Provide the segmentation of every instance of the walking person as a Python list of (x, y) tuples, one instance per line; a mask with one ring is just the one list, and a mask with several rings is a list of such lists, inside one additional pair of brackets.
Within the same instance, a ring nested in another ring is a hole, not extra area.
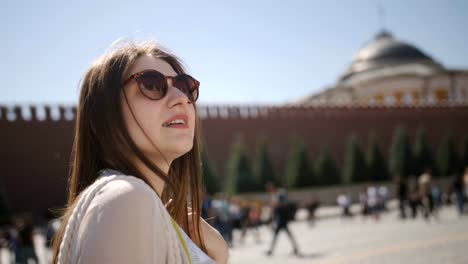
[(179, 59), (153, 42), (142, 43), (128, 43), (117, 46), (94, 62), (83, 78), (77, 112), (67, 208), (53, 243), (53, 264), (140, 263), (201, 263), (206, 264), (227, 262), (227, 246), (222, 236), (201, 217), (201, 164), (199, 140), (199, 121), (196, 105), (200, 82), (186, 73)]
[(242, 199), (240, 207), (240, 211), (241, 219), (240, 217), (241, 231), (241, 236), (239, 241), (242, 245), (244, 242), (245, 238), (247, 231), (247, 230), (250, 226), (250, 221), (249, 217), (251, 209), (251, 207), (248, 201)]
[(274, 226), (273, 233), (273, 237), (270, 248), (266, 253), (269, 257), (272, 255), (275, 247), (278, 235), (280, 231), (284, 231), (288, 236), (293, 248), (293, 254), (300, 257), (301, 255), (299, 251), (297, 243), (293, 235), (288, 227), (288, 224), (293, 217), (292, 214), (291, 206), (288, 202), (286, 194), (283, 189), (278, 195), (277, 203), (273, 211), (273, 217), (272, 222)]
[(434, 208), (434, 201), (432, 195), (432, 180), (431, 169), (426, 169), (424, 173), (420, 176), (418, 180), (419, 184), (419, 190), (421, 199), (421, 203), (423, 211), (423, 217), (427, 220), (429, 220), (429, 218), (432, 214), (434, 216), (433, 212)]
[(345, 217), (351, 217), (353, 216), (350, 210), (351, 204), (352, 202), (350, 196), (347, 194), (339, 194), (337, 198), (337, 203), (342, 209), (342, 216)]
[(32, 260), (37, 264), (39, 263), (37, 255), (34, 246), (34, 239), (33, 241), (34, 233), (34, 229), (33, 224), (28, 221), (24, 221), (19, 228), (19, 241), (16, 253), (16, 264), (28, 264)]
[(418, 212), (418, 211), (421, 206), (421, 192), (420, 194), (417, 178), (416, 176), (410, 176), (409, 179), (409, 204), (411, 211), (411, 215), (412, 219), (416, 219)]
[(318, 198), (315, 196), (313, 196), (305, 205), (306, 208), (308, 212), (308, 216), (307, 219), (309, 226), (313, 226), (316, 220), (316, 212), (319, 206), (320, 206), (320, 202)]
[(465, 173), (464, 175), (459, 174), (455, 175), (454, 182), (453, 180), (452, 187), (453, 191), (455, 194), (455, 200), (458, 213), (459, 217), (463, 215), (465, 210), (464, 207), (466, 197), (465, 196), (465, 185), (464, 178), (468, 178), (468, 168), (466, 168)]
[(380, 207), (380, 199), (377, 187), (373, 185), (372, 185), (367, 188), (367, 204), (369, 212), (369, 214), (373, 216), (375, 220), (375, 221), (379, 221), (381, 208)]
[(399, 217), (402, 219), (406, 219), (406, 208), (408, 201), (408, 188), (405, 178), (404, 180), (401, 176), (397, 176), (396, 179), (396, 190), (399, 203), (399, 210), (400, 212)]

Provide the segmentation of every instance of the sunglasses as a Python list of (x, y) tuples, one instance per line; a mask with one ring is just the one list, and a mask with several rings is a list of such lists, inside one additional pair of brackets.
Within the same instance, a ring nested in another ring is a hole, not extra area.
[(169, 86), (168, 81), (171, 80), (173, 86), (177, 88), (185, 94), (188, 98), (190, 102), (194, 102), (198, 99), (200, 82), (195, 79), (191, 76), (186, 74), (180, 74), (174, 77), (170, 76), (166, 76), (158, 71), (154, 70), (145, 70), (140, 72), (133, 74), (125, 80), (122, 84), (123, 87), (131, 81), (131, 80), (135, 79), (138, 85), (140, 90), (144, 96), (152, 100), (158, 100), (164, 97), (167, 93)]

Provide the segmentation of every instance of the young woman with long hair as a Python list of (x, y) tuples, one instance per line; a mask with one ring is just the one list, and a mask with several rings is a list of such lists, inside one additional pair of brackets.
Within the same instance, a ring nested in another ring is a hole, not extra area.
[(199, 141), (200, 124), (195, 103), (198, 97), (199, 82), (186, 73), (179, 59), (153, 42), (127, 43), (114, 48), (94, 62), (83, 78), (77, 112), (68, 195), (68, 203), (62, 218), (62, 225), (53, 242), (53, 263), (220, 263), (226, 263), (228, 255), (227, 245), (219, 233), (201, 218), (201, 166)]

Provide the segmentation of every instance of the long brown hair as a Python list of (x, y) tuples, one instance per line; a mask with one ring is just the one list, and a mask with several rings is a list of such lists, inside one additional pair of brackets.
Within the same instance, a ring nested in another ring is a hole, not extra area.
[[(144, 176), (132, 161), (134, 156), (166, 183), (161, 199), (165, 205), (171, 199), (173, 200), (167, 207), (169, 213), (200, 248), (206, 252), (206, 248), (203, 240), (199, 218), (201, 209), (201, 168), (199, 139), (200, 127), (198, 115), (196, 121), (193, 148), (187, 153), (173, 161), (167, 175), (139, 149), (130, 136), (125, 124), (120, 105), (121, 85), (125, 74), (136, 60), (143, 55), (149, 55), (161, 59), (170, 64), (177, 74), (185, 73), (184, 67), (179, 59), (153, 42), (126, 43), (115, 48), (95, 61), (86, 73), (82, 81), (80, 96), (78, 104), (70, 173), (68, 187), (68, 201), (62, 217), (62, 224), (53, 241), (53, 263), (57, 263), (59, 248), (70, 216), (83, 190), (94, 182), (102, 169), (111, 168), (139, 178), (144, 181), (156, 191), (150, 180)], [(188, 206), (192, 207), (191, 222), (193, 233), (189, 232)]]

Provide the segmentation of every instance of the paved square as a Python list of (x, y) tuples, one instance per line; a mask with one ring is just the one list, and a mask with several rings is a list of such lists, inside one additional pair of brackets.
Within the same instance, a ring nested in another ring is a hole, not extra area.
[(468, 215), (460, 219), (457, 215), (454, 207), (446, 207), (439, 212), (439, 220), (426, 221), (420, 218), (414, 220), (410, 219), (403, 221), (398, 219), (396, 211), (384, 214), (378, 222), (371, 218), (363, 219), (360, 215), (348, 220), (337, 218), (318, 221), (312, 227), (303, 221), (290, 224), (290, 229), (295, 236), (304, 257), (298, 258), (291, 254), (292, 248), (286, 233), (280, 233), (273, 256), (267, 257), (265, 253), (269, 247), (272, 236), (271, 231), (266, 227), (261, 228), (262, 243), (256, 243), (252, 234), (247, 234), (244, 244), (240, 245), (238, 241), (239, 233), (234, 234), (236, 241), (230, 252), (230, 263), (252, 263), (256, 264), (267, 263), (312, 263), (323, 264), (328, 263), (339, 264), (343, 263), (349, 264), (358, 263), (362, 264), (373, 263), (383, 264), (388, 263), (410, 263), (414, 264), (443, 263), (457, 264), (468, 263)]
[[(230, 251), (229, 264), (248, 263), (258, 264), (269, 263), (291, 264), (296, 263), (331, 264), (368, 264), (372, 263), (387, 264), (405, 263), (418, 264), (464, 264), (468, 263), (468, 216), (459, 219), (453, 206), (444, 208), (440, 211), (438, 220), (433, 219), (426, 221), (420, 218), (415, 220), (409, 219), (403, 221), (398, 219), (396, 210), (382, 216), (379, 221), (369, 218), (364, 219), (360, 215), (350, 219), (332, 218), (320, 220), (311, 226), (306, 221), (298, 221), (290, 224), (290, 228), (298, 243), (304, 257), (298, 258), (291, 254), (292, 248), (286, 234), (280, 233), (273, 256), (269, 257), (264, 254), (270, 246), (272, 235), (270, 228), (266, 226), (260, 228), (261, 243), (256, 242), (252, 232), (248, 232), (243, 244), (239, 243), (240, 231), (235, 231), (234, 236), (234, 246)], [(44, 238), (40, 236), (35, 236), (36, 249), (41, 263), (48, 263), (47, 259), (51, 251), (44, 248)], [(9, 253), (4, 250), (0, 253), (0, 263), (9, 263)]]

